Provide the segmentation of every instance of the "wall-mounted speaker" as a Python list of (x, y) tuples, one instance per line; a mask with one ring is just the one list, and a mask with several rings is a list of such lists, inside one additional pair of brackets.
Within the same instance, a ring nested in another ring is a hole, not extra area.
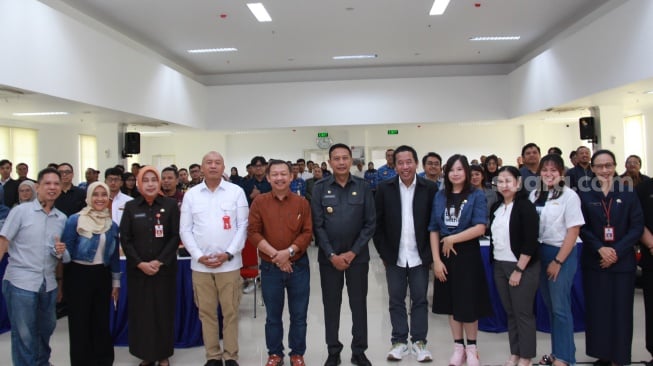
[(140, 133), (136, 132), (126, 132), (124, 142), (124, 152), (127, 154), (140, 154)]
[(595, 126), (595, 121), (594, 117), (583, 117), (579, 119), (579, 123), (580, 139), (583, 140), (592, 140), (596, 137)]

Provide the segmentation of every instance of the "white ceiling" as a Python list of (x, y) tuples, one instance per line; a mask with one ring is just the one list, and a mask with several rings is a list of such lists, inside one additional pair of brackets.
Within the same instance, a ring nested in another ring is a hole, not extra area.
[[(182, 72), (206, 84), (250, 83), (254, 74), (260, 80), (291, 81), (346, 78), (355, 75), (362, 77), (426, 76), (436, 68), (456, 74), (506, 73), (535, 55), (550, 42), (609, 1), (602, 0), (453, 0), (443, 16), (428, 16), (433, 0), (262, 0), (274, 21), (260, 24), (248, 10), (245, 1), (203, 0), (40, 0), (72, 15), (99, 23), (157, 53)], [(67, 120), (121, 123), (150, 123), (145, 118), (25, 91), (3, 92), (0, 84), (0, 119), (56, 123)], [(638, 83), (602, 93), (600, 99), (632, 109), (653, 104), (653, 95), (641, 92), (653, 89), (653, 80)], [(63, 110), (71, 112), (71, 116), (39, 117), (14, 117), (13, 112)], [(520, 35), (521, 40), (500, 42), (470, 42), (471, 36)], [(237, 47), (238, 52), (211, 54), (188, 54), (187, 49)], [(332, 56), (368, 53), (377, 54), (378, 59), (335, 61)], [(566, 107), (589, 106), (594, 100), (589, 97), (581, 101), (573, 101)]]

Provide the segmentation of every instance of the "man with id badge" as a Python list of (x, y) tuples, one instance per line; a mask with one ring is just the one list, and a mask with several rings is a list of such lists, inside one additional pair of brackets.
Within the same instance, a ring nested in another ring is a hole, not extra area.
[[(225, 164), (221, 154), (212, 151), (203, 156), (201, 168), (204, 175), (204, 181), (189, 189), (185, 194), (181, 209), (180, 231), (181, 239), (192, 258), (191, 264), (193, 287), (200, 318), (207, 362), (204, 366), (231, 366), (238, 365), (238, 317), (241, 293), (241, 284), (240, 269), (242, 265), (241, 252), (246, 241), (249, 209), (246, 197), (242, 188), (223, 179)], [(223, 347), (220, 346), (218, 316), (216, 311), (220, 304), (223, 316)]]

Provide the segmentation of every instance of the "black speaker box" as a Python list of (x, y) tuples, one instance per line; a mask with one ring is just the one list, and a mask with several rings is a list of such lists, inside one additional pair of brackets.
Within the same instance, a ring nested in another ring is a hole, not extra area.
[(140, 133), (136, 132), (125, 132), (124, 149), (125, 154), (140, 154)]
[(579, 119), (579, 123), (580, 139), (583, 140), (593, 140), (596, 136), (595, 132), (594, 117), (583, 117)]

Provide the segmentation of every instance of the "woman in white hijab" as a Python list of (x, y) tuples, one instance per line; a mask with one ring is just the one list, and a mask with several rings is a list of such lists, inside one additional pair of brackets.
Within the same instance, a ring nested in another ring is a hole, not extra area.
[(109, 325), (111, 300), (117, 306), (120, 282), (120, 272), (118, 226), (112, 221), (109, 206), (109, 187), (103, 182), (95, 182), (87, 187), (86, 208), (68, 218), (62, 238), (70, 255), (71, 262), (66, 265), (64, 290), (69, 310), (70, 361), (72, 366), (83, 365), (112, 365), (114, 360), (114, 348)]

